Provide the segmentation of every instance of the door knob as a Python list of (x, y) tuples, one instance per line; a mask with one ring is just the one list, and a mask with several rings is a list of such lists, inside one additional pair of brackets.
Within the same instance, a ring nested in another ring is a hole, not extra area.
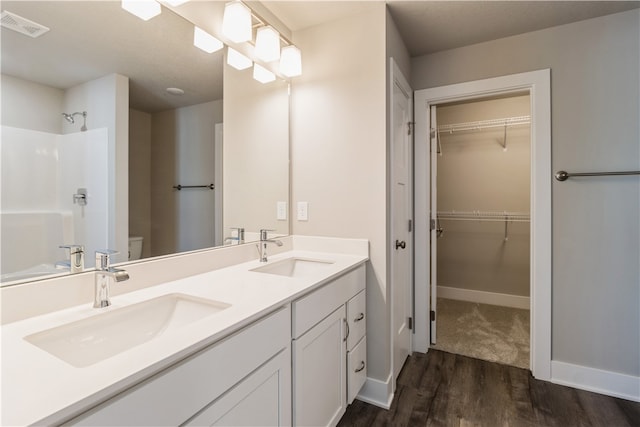
[(405, 241), (400, 241), (396, 240), (395, 245), (395, 249), (397, 250), (398, 248), (405, 249), (406, 245)]

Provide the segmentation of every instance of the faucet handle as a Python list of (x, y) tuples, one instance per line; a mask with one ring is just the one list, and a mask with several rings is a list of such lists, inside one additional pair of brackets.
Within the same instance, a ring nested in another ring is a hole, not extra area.
[(268, 240), (268, 232), (276, 231), (273, 229), (260, 229), (260, 239), (261, 241), (266, 240)]
[(84, 253), (84, 246), (82, 245), (71, 244), (67, 245), (60, 245), (59, 248), (65, 249), (69, 249), (70, 256), (79, 253)]
[(60, 245), (59, 248), (68, 249), (69, 251), (69, 269), (70, 273), (76, 273), (84, 271), (84, 245), (71, 244), (69, 245)]
[(109, 269), (110, 265), (110, 255), (114, 255), (119, 253), (119, 251), (107, 249), (104, 249), (95, 251), (96, 269), (105, 271)]

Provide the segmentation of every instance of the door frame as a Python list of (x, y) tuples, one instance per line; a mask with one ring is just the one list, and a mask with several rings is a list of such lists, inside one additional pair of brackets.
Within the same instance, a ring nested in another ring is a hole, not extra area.
[[(530, 291), (530, 349), (530, 365), (533, 377), (544, 380), (551, 380), (551, 266), (552, 262), (551, 181), (551, 102), (550, 69), (540, 70), (438, 87), (416, 91), (414, 98), (415, 117), (414, 168), (414, 223), (415, 259), (430, 259), (429, 201), (430, 189), (430, 137), (430, 106), (450, 102), (483, 98), (490, 96), (526, 92), (530, 93), (531, 113), (531, 196)], [(415, 335), (413, 341), (413, 351), (427, 352), (429, 347), (429, 302), (430, 270), (429, 263), (414, 263), (415, 289)]]
[[(389, 249), (390, 281), (390, 290), (389, 294), (390, 302), (390, 359), (392, 388), (394, 392), (396, 387), (395, 381), (400, 372), (395, 372), (395, 332), (397, 328), (395, 324), (394, 300), (395, 290), (395, 271), (393, 259), (393, 249)], [(409, 98), (409, 106), (408, 113), (411, 114), (414, 110), (413, 91), (394, 59), (390, 58), (389, 62), (390, 82), (389, 91), (392, 99), (394, 90), (396, 84)], [(415, 255), (414, 246), (414, 231), (409, 231), (408, 244), (410, 268), (409, 275), (409, 293), (407, 297), (412, 307), (410, 317), (415, 319), (414, 293), (413, 289), (414, 285), (414, 259)], [(395, 238), (393, 234), (394, 230), (395, 204), (393, 198), (393, 180), (394, 174), (393, 167), (394, 163), (393, 154), (393, 140), (389, 140), (390, 168), (388, 182), (390, 190), (390, 223), (389, 232), (391, 236), (388, 244), (393, 244)], [(413, 175), (414, 165), (413, 145), (415, 140), (415, 127), (411, 127), (412, 133), (409, 143), (410, 157), (408, 162), (409, 174), (409, 184), (413, 187), (408, 190), (410, 199), (415, 192)], [(389, 128), (393, 130), (394, 108), (393, 98), (390, 103), (389, 116)], [(409, 351), (413, 351), (414, 330), (410, 330), (409, 335)], [(413, 225), (415, 218), (411, 215), (415, 212), (413, 200), (409, 200), (410, 205), (409, 212)], [(389, 139), (393, 139), (393, 131), (391, 131)], [(414, 118), (410, 116), (409, 120), (413, 122)]]

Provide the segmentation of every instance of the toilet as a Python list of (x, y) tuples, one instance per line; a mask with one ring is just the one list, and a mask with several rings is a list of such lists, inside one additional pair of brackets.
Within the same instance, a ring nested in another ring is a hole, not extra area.
[(129, 255), (128, 260), (137, 260), (142, 258), (143, 237), (137, 236), (129, 236)]

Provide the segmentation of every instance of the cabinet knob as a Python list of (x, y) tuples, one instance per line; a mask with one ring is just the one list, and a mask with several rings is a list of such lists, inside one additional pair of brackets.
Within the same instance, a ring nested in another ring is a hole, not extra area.
[(363, 369), (364, 371), (365, 366), (365, 362), (363, 361), (361, 361), (359, 367), (355, 369), (356, 374), (357, 373), (362, 371)]
[(360, 321), (364, 319), (364, 313), (360, 313), (354, 320), (354, 322), (356, 322)]

